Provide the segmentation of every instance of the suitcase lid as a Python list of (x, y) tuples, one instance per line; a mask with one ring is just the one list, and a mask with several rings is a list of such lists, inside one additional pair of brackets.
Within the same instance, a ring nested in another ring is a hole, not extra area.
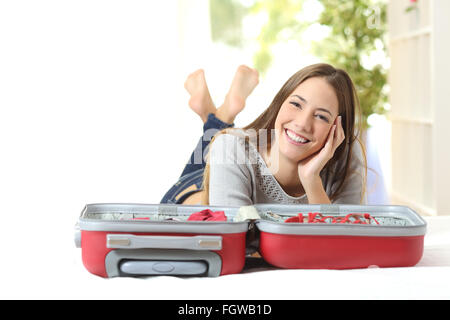
[[(204, 233), (217, 234), (246, 232), (248, 229), (248, 221), (243, 221), (235, 222), (233, 219), (240, 207), (200, 206), (196, 205), (158, 204), (116, 203), (97, 203), (95, 204), (87, 204), (84, 208), (79, 218), (78, 225), (80, 230), (93, 231), (141, 232), (186, 233)], [(206, 209), (207, 208), (213, 211), (224, 211), (228, 221), (187, 221), (187, 218), (193, 213)]]
[[(306, 235), (338, 235), (361, 236), (423, 236), (426, 232), (426, 222), (414, 211), (407, 206), (387, 205), (342, 205), (336, 204), (328, 205), (274, 204), (255, 204), (253, 206), (262, 218), (255, 221), (258, 229), (264, 232), (283, 234)], [(80, 230), (97, 231), (182, 233), (207, 233), (214, 234), (237, 233), (248, 231), (249, 221), (234, 221), (233, 218), (238, 215), (240, 207), (205, 206), (197, 205), (116, 203), (98, 203), (96, 204), (87, 204), (81, 214), (78, 224)], [(342, 217), (350, 213), (368, 213), (377, 220), (380, 224), (355, 224), (309, 223), (283, 223), (287, 218), (295, 216), (300, 212), (304, 214), (311, 212), (317, 212), (326, 216)], [(228, 221), (187, 221), (189, 215), (207, 208), (213, 211), (224, 211)]]
[[(294, 205), (272, 204), (256, 204), (255, 207), (262, 218), (255, 223), (260, 231), (279, 234), (308, 235), (333, 235), (366, 236), (382, 237), (391, 236), (423, 236), (426, 232), (426, 222), (414, 211), (408, 207), (404, 206), (390, 205), (344, 205), (335, 204), (331, 205)], [(313, 213), (318, 212), (324, 216), (333, 217), (343, 217), (351, 213), (368, 213), (371, 217), (376, 219), (379, 224), (372, 220), (370, 224), (327, 223), (285, 223), (284, 220), (302, 213), (307, 215), (309, 212)]]

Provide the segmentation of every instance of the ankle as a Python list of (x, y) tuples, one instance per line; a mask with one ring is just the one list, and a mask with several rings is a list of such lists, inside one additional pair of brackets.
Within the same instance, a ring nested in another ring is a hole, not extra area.
[(223, 105), (217, 109), (214, 115), (215, 115), (215, 117), (225, 123), (229, 124), (233, 124), (235, 117), (236, 116), (231, 115)]
[(230, 113), (232, 117), (236, 117), (239, 112), (244, 109), (246, 103), (246, 99), (245, 98), (241, 96), (236, 94), (232, 94), (228, 93), (225, 99), (224, 105), (228, 106), (227, 107), (228, 112)]

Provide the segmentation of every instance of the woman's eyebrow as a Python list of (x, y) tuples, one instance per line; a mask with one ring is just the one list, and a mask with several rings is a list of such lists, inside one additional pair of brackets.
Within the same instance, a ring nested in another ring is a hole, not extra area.
[[(308, 103), (307, 100), (302, 97), (298, 95), (292, 95), (292, 97), (296, 97), (301, 100), (305, 103)], [(328, 109), (324, 108), (317, 108), (317, 110), (323, 111), (328, 113), (332, 116), (333, 116), (331, 112)]]

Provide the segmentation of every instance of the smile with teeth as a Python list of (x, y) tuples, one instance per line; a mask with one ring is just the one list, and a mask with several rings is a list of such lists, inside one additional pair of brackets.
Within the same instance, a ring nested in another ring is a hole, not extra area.
[(297, 135), (288, 129), (285, 129), (286, 134), (288, 137), (290, 139), (295, 142), (299, 144), (304, 144), (310, 141), (310, 140), (305, 139)]

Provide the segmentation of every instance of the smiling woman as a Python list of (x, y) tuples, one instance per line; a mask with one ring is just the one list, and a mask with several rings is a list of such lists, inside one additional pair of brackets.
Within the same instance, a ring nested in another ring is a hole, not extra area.
[[(204, 127), (205, 133), (191, 158), (195, 159), (195, 153), (207, 153), (207, 160), (200, 163), (195, 171), (187, 168), (177, 184), (168, 192), (161, 202), (191, 203), (195, 193), (196, 201), (201, 197), (201, 204), (220, 205), (248, 205), (256, 203), (339, 203), (354, 204), (365, 203), (365, 184), (367, 169), (364, 147), (358, 136), (360, 131), (355, 129), (357, 114), (359, 107), (358, 99), (352, 81), (345, 71), (326, 64), (315, 64), (302, 69), (293, 75), (282, 87), (269, 106), (255, 121), (243, 128), (231, 128), (233, 124), (222, 122), (217, 117), (224, 119), (224, 111), (237, 110), (230, 119), (233, 120), (245, 104), (245, 100), (257, 83), (253, 78), (256, 73), (248, 73), (246, 78), (238, 69), (225, 103), (215, 114), (209, 113)], [(244, 92), (240, 100), (232, 99), (234, 92)], [(187, 186), (191, 187), (190, 193), (185, 191)], [(211, 103), (206, 99), (210, 111)], [(206, 131), (215, 129), (213, 134)], [(180, 194), (186, 197), (176, 198)]]
[[(287, 139), (278, 139), (278, 145), (281, 153), (286, 154), (292, 151), (292, 161), (296, 163), (319, 150), (323, 145), (338, 114), (338, 101), (336, 95), (332, 86), (328, 84), (326, 80), (318, 77), (308, 78), (295, 89), (293, 93), (282, 105), (278, 113), (275, 123), (275, 129), (281, 137), (285, 130)], [(301, 151), (296, 148), (291, 147), (292, 141), (290, 135), (295, 137), (299, 136), (305, 140), (300, 144), (305, 146)], [(304, 97), (307, 97), (307, 101)]]

